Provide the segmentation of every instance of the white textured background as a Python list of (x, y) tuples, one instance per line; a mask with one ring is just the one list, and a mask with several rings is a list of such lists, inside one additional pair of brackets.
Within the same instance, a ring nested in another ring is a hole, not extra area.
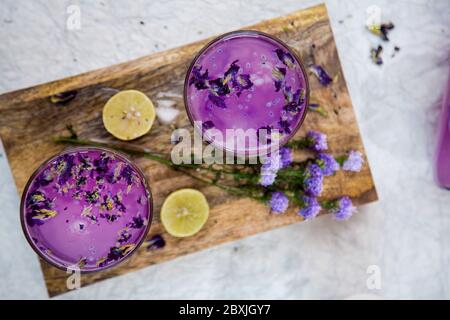
[[(449, 67), (450, 45), (450, 4), (448, 0), (415, 1), (337, 1), (326, 1), (344, 71), (357, 115), (380, 197), (379, 203), (366, 206), (348, 222), (338, 223), (327, 217), (275, 230), (157, 265), (60, 296), (65, 298), (341, 298), (361, 294), (373, 294), (388, 298), (450, 298), (450, 192), (437, 189), (432, 180), (432, 158), (435, 129), (440, 101)], [(0, 0), (0, 89), (1, 93), (76, 74), (174, 47), (306, 7), (320, 1), (279, 0), (185, 1), (50, 1)], [(18, 218), (19, 201), (4, 152), (0, 149), (0, 241), (2, 249), (0, 256), (0, 298), (47, 298), (46, 291), (37, 258), (24, 240)], [(368, 57), (369, 48), (380, 41), (365, 30), (366, 8), (374, 3), (382, 9), (383, 20), (392, 20), (396, 26), (391, 33), (391, 42), (385, 44), (385, 64), (381, 67), (373, 66)], [(81, 9), (81, 29), (71, 31), (66, 28), (67, 6), (77, 3)], [(366, 285), (368, 265), (379, 265), (382, 277), (382, 290), (369, 290)], [(402, 49), (394, 58), (390, 58), (395, 44)]]

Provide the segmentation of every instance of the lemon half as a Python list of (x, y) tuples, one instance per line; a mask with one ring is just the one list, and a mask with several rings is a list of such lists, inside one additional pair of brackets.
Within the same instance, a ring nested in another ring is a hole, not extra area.
[(142, 92), (135, 90), (125, 90), (116, 94), (108, 100), (103, 109), (103, 122), (106, 130), (118, 139), (127, 141), (135, 139), (142, 136), (148, 132), (151, 128), (155, 119), (155, 109), (151, 100)]
[(209, 215), (209, 205), (204, 195), (200, 191), (192, 189), (181, 189), (170, 194), (165, 200), (161, 209), (161, 220), (164, 227), (169, 234), (176, 237), (186, 237), (194, 235), (201, 229), (207, 220)]

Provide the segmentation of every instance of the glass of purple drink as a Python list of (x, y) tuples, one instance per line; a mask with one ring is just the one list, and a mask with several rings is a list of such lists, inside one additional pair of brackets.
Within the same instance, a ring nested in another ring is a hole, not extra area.
[(37, 254), (48, 263), (63, 270), (74, 269), (83, 272), (99, 271), (116, 265), (128, 258), (142, 244), (150, 227), (152, 216), (152, 199), (149, 187), (142, 172), (122, 154), (108, 149), (93, 147), (71, 148), (56, 155), (45, 162), (33, 173), (24, 190), (21, 202), (21, 221), (23, 230), (28, 241)]
[[(188, 70), (184, 86), (184, 99), (187, 113), (196, 130), (203, 135), (203, 139), (218, 148), (239, 155), (258, 155), (267, 153), (275, 145), (282, 146), (296, 133), (305, 118), (309, 97), (309, 88), (307, 74), (301, 60), (296, 53), (280, 40), (258, 31), (244, 30), (225, 34), (213, 40), (202, 49), (193, 60)], [(240, 130), (251, 130), (255, 132), (257, 144), (250, 144), (249, 140), (239, 141), (239, 137), (232, 137), (232, 142), (226, 132), (231, 129)], [(262, 129), (268, 139), (263, 140), (259, 137)], [(212, 129), (216, 130), (222, 137), (208, 133)]]

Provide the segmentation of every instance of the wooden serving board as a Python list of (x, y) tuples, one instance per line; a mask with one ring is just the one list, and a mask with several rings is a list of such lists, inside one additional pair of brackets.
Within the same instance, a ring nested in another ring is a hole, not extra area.
[[(131, 143), (160, 152), (171, 152), (170, 136), (174, 127), (192, 128), (185, 112), (183, 100), (183, 82), (187, 68), (194, 56), (210, 39), (205, 40), (102, 69), (57, 81), (5, 94), (0, 97), (0, 132), (18, 189), (20, 194), (32, 172), (46, 159), (66, 147), (51, 140), (56, 136), (67, 135), (66, 125), (72, 125), (81, 138), (97, 138), (115, 141), (103, 128), (101, 114), (104, 104), (117, 90), (136, 89), (146, 93), (157, 105), (159, 100), (172, 100), (181, 112), (172, 126), (156, 123), (149, 134)], [(282, 226), (301, 221), (300, 217), (296, 215), (296, 208), (291, 208), (285, 215), (271, 215), (267, 207), (249, 199), (233, 197), (215, 187), (204, 185), (178, 172), (173, 171), (158, 163), (142, 158), (133, 159), (147, 176), (154, 198), (154, 219), (147, 238), (160, 233), (167, 242), (163, 249), (147, 251), (145, 243), (126, 263), (110, 270), (81, 276), (82, 286), (123, 274), (186, 254)], [(327, 118), (310, 111), (298, 135), (303, 136), (307, 130), (314, 129), (324, 132), (328, 135), (330, 150), (333, 154), (342, 154), (350, 149), (364, 150), (351, 102), (342, 71), (325, 5), (319, 5), (281, 17), (265, 21), (246, 28), (262, 31), (276, 36), (298, 51), (306, 66), (314, 61), (323, 66), (332, 75), (338, 75), (336, 82), (327, 87), (322, 87), (314, 77), (310, 77), (311, 91), (311, 102), (320, 103), (328, 113)], [(210, 217), (203, 229), (192, 238), (178, 239), (167, 234), (159, 222), (159, 213), (163, 200), (172, 192), (185, 186), (200, 189), (206, 196), (211, 206)], [(367, 160), (361, 173), (338, 172), (336, 176), (325, 179), (324, 197), (329, 199), (344, 195), (351, 196), (355, 204), (359, 205), (377, 200), (377, 195)], [(42, 267), (49, 295), (54, 296), (68, 291), (66, 284), (67, 274), (41, 261)], [(77, 96), (65, 105), (56, 105), (50, 102), (49, 96), (71, 90), (77, 90)], [(299, 158), (305, 155), (296, 154)]]

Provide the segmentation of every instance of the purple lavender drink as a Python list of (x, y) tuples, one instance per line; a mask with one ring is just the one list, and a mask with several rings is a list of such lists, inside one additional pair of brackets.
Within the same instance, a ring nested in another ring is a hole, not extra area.
[(152, 215), (152, 204), (150, 191), (140, 170), (122, 155), (116, 152), (100, 148), (84, 147), (71, 149), (49, 159), (32, 175), (23, 193), (21, 204), (21, 216), (22, 226), (27, 239), (33, 248), (44, 260), (61, 269), (77, 268), (82, 272), (102, 270), (116, 265), (129, 256), (142, 242), (149, 229)]
[[(193, 61), (188, 71), (185, 83), (184, 94), (186, 109), (191, 121), (199, 132), (203, 132), (205, 140), (224, 150), (238, 154), (252, 155), (264, 153), (274, 144), (283, 145), (293, 136), (300, 126), (306, 114), (309, 94), (309, 88), (306, 73), (298, 56), (284, 43), (268, 35), (255, 31), (239, 31), (226, 34), (214, 40), (203, 48)], [(257, 131), (263, 129), (269, 136), (265, 144), (260, 142), (256, 147), (250, 144), (249, 140), (239, 141), (239, 137), (230, 141), (225, 133), (227, 129), (253, 130), (258, 137), (257, 141), (261, 142)], [(218, 131), (223, 138), (208, 133), (212, 128)]]

